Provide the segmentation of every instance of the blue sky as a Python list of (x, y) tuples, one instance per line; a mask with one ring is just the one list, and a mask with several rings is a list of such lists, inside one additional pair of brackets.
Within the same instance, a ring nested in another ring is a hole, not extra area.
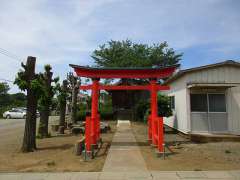
[[(29, 55), (37, 57), (37, 71), (41, 71), (46, 63), (51, 64), (55, 75), (64, 78), (66, 74), (70, 69), (67, 65), (70, 63), (82, 65), (93, 65), (93, 60), (90, 56), (93, 50), (102, 44), (112, 39), (117, 40), (131, 39), (131, 41), (151, 44), (166, 41), (178, 52), (183, 52), (182, 68), (187, 68), (217, 62), (228, 59), (240, 60), (240, 1), (236, 0), (204, 0), (200, 1), (194, 0), (87, 0), (60, 0), (54, 1), (40, 0), (36, 1), (12, 0), (1, 0), (0, 13), (0, 48), (7, 50), (13, 54), (24, 60)], [(13, 80), (21, 62), (0, 54), (0, 79), (6, 79)], [(12, 86), (11, 92), (19, 91), (16, 87)]]

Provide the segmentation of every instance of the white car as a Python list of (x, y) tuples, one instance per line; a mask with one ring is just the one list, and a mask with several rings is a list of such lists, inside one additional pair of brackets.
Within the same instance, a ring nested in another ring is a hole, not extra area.
[(26, 117), (26, 111), (25, 111), (18, 109), (14, 109), (7, 111), (3, 113), (3, 117), (8, 119), (15, 118), (21, 118), (25, 119)]

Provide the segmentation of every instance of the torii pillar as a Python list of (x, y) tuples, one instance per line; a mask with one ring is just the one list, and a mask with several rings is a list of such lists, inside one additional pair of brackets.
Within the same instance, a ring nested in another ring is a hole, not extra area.
[(157, 93), (158, 92), (157, 85), (157, 80), (156, 78), (152, 78), (151, 80), (150, 78), (150, 91), (151, 95), (150, 100), (151, 101), (150, 104), (151, 113), (148, 120), (149, 126), (149, 140), (151, 140), (152, 145), (157, 147), (160, 153), (161, 153), (164, 151), (164, 147), (163, 142), (164, 144), (163, 121), (163, 117), (158, 117), (158, 112)]
[(99, 78), (92, 78), (91, 93), (91, 98), (92, 96), (91, 103), (91, 116), (87, 116), (86, 118), (85, 131), (85, 137), (86, 149), (87, 153), (90, 153), (91, 151), (92, 146), (96, 145), (100, 137), (100, 118), (98, 112), (98, 108), (99, 90)]
[(99, 127), (100, 125), (98, 111), (98, 107), (99, 91), (99, 78), (92, 78), (93, 83), (92, 84), (92, 93), (91, 112), (91, 144), (96, 145), (97, 143), (98, 137), (99, 139), (98, 133), (100, 132)]

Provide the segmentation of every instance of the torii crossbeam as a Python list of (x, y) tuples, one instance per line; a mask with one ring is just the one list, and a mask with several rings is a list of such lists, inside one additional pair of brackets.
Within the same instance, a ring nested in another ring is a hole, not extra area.
[[(91, 90), (92, 101), (91, 106), (91, 116), (86, 117), (85, 137), (86, 149), (86, 153), (91, 154), (91, 147), (97, 144), (97, 143), (100, 138), (100, 116), (98, 110), (98, 105), (99, 91), (102, 90), (149, 90), (151, 94), (150, 100), (151, 102), (151, 113), (148, 118), (148, 137), (151, 143), (156, 146), (159, 152), (162, 153), (164, 152), (164, 142), (163, 121), (163, 117), (158, 117), (157, 95), (157, 91), (168, 90), (171, 88), (168, 86), (157, 85), (157, 79), (167, 78), (172, 75), (175, 70), (177, 66), (166, 67), (162, 68), (96, 68), (80, 66), (70, 64), (78, 76), (83, 77), (92, 78), (92, 85), (84, 85), (80, 86), (80, 90)], [(150, 83), (147, 85), (120, 86), (108, 85), (102, 85), (98, 83), (101, 78), (109, 79), (116, 78), (127, 78), (131, 79), (135, 78), (142, 79), (149, 79)]]

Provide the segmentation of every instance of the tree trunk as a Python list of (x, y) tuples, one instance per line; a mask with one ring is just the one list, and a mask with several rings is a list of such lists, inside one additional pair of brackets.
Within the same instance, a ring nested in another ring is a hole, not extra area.
[(48, 129), (49, 113), (49, 108), (45, 107), (45, 109), (40, 111), (40, 121), (38, 130), (38, 134), (40, 137), (41, 138), (45, 138), (49, 136), (48, 133)]
[(74, 125), (76, 123), (77, 119), (76, 120), (77, 110), (77, 98), (79, 87), (77, 88), (74, 86), (72, 90), (72, 100), (71, 115), (71, 121)]
[(63, 95), (61, 100), (60, 98), (60, 112), (59, 127), (59, 132), (60, 134), (64, 134), (65, 124), (66, 107), (66, 99), (67, 93), (66, 95), (67, 91), (67, 80), (64, 80), (63, 82), (62, 89), (63, 90), (61, 90), (64, 95)]
[(59, 132), (60, 134), (64, 134), (65, 124), (65, 120), (66, 106), (66, 100), (65, 103), (61, 103), (60, 106), (60, 113), (59, 128)]
[(50, 100), (52, 97), (51, 87), (52, 77), (53, 73), (49, 70), (45, 70), (47, 71), (44, 74), (45, 88), (46, 88), (48, 93), (46, 99), (48, 99), (48, 101), (41, 105), (43, 107), (41, 107), (42, 109), (40, 113), (40, 122), (38, 131), (38, 135), (42, 138), (45, 138), (49, 136), (48, 131), (48, 126), (50, 111), (51, 100)]
[(37, 118), (37, 99), (35, 95), (33, 101), (34, 107), (34, 111), (33, 109), (34, 113), (34, 120), (32, 122), (32, 127), (33, 129), (32, 128), (33, 136), (33, 146), (35, 150), (37, 149), (36, 142), (36, 132)]
[(77, 77), (73, 77), (75, 76), (71, 73), (68, 74), (68, 79), (70, 82), (72, 90), (72, 94), (71, 109), (71, 123), (74, 124), (76, 123), (77, 119), (76, 120), (77, 116), (76, 118), (77, 112), (77, 96), (79, 91), (80, 81)]
[[(37, 100), (36, 96), (31, 88), (27, 88), (27, 112), (25, 124), (25, 128), (22, 146), (21, 150), (23, 151), (21, 152), (31, 152), (35, 150), (36, 148), (36, 135), (35, 131), (36, 127), (36, 114), (37, 104)], [(27, 62), (25, 69), (27, 78), (27, 81), (29, 85), (29, 87), (31, 82), (34, 78), (35, 74), (35, 68), (36, 58), (34, 57), (28, 57)]]

